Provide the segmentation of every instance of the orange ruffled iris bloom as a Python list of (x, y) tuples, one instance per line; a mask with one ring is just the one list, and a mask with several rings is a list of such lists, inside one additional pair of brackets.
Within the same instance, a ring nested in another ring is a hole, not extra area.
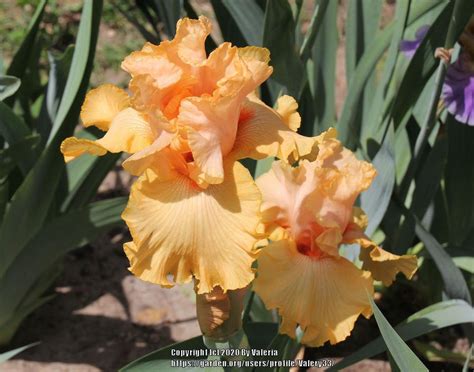
[[(336, 131), (332, 129), (320, 135), (319, 154), (314, 162), (302, 160), (296, 168), (282, 162), (275, 162), (271, 170), (256, 180), (263, 195), (263, 220), (272, 242), (260, 252), (257, 276), (253, 287), (269, 309), (277, 309), (282, 318), (280, 332), (295, 338), (295, 330), (298, 325), (304, 332), (302, 343), (311, 346), (319, 346), (328, 341), (332, 344), (342, 341), (350, 334), (359, 315), (368, 317), (372, 314), (368, 296), (373, 293), (373, 280), (380, 280), (386, 285), (390, 285), (399, 271), (410, 279), (417, 269), (416, 256), (397, 256), (385, 251), (369, 239), (364, 233), (368, 218), (360, 208), (354, 207), (354, 203), (359, 194), (370, 186), (376, 172), (371, 164), (357, 160), (352, 152), (344, 148), (336, 138)], [(339, 255), (339, 246), (344, 243), (357, 243), (361, 245), (360, 259), (364, 262), (361, 270), (352, 263)]]
[(267, 49), (255, 47), (238, 48), (224, 42), (207, 57), (204, 42), (211, 31), (211, 22), (201, 16), (199, 20), (183, 19), (178, 22), (175, 39), (156, 45), (147, 42), (142, 50), (134, 52), (123, 60), (122, 66), (131, 76), (128, 92), (107, 83), (89, 92), (82, 107), (81, 118), (85, 127), (93, 125), (106, 132), (103, 137), (95, 141), (70, 137), (62, 143), (61, 149), (67, 162), (84, 153), (103, 155), (107, 152), (124, 152), (132, 154), (123, 164), (125, 169), (139, 178), (132, 188), (129, 202), (123, 217), (130, 229), (133, 240), (124, 247), (131, 264), (131, 271), (144, 280), (166, 286), (197, 279), (198, 293), (208, 293), (218, 285), (225, 291), (244, 287), (255, 277), (251, 266), (256, 257), (256, 243), (262, 238), (259, 232), (261, 195), (250, 174), (237, 160), (248, 157), (258, 159), (272, 156), (295, 159), (312, 154), (316, 139), (300, 136), (295, 132), (300, 122), (295, 100), (287, 96), (280, 97), (276, 110), (267, 106), (257, 98), (254, 92), (272, 73)]

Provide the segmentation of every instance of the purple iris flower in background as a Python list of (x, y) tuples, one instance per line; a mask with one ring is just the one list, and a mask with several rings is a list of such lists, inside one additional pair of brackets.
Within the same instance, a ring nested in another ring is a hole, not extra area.
[(429, 25), (423, 25), (416, 31), (415, 36), (415, 40), (402, 40), (400, 44), (400, 49), (404, 54), (407, 58), (412, 58), (428, 31), (430, 27)]
[[(469, 53), (462, 51), (456, 61), (448, 66), (441, 96), (449, 113), (453, 115), (459, 122), (474, 126), (474, 61)], [(418, 29), (415, 35), (415, 40), (404, 40), (401, 42), (400, 49), (407, 58), (412, 58), (429, 29), (429, 25), (424, 25)]]
[(442, 91), (442, 97), (448, 112), (455, 116), (456, 120), (462, 123), (466, 123), (470, 126), (474, 126), (474, 64), (469, 54), (465, 52), (461, 52), (457, 60), (448, 67)]

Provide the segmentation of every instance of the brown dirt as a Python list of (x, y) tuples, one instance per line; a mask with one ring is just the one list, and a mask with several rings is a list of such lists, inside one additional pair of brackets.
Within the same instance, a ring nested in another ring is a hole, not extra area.
[(122, 244), (130, 238), (120, 231), (100, 238), (94, 243), (67, 256), (64, 265), (64, 272), (55, 285), (56, 298), (31, 315), (22, 325), (11, 346), (16, 347), (40, 340), (41, 344), (24, 352), (14, 359), (0, 366), (1, 372), (60, 371), (112, 371), (141, 356), (166, 345), (193, 337), (200, 333), (196, 318), (192, 287), (165, 289), (137, 279), (127, 271), (128, 262), (122, 250)]

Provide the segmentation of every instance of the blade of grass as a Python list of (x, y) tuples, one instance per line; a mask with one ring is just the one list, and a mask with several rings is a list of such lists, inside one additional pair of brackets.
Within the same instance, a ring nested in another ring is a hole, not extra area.
[(29, 169), (23, 169), (22, 165), (21, 165), (25, 158), (25, 153), (35, 153), (34, 148), (38, 145), (39, 141), (39, 135), (31, 135), (5, 149), (0, 150), (0, 180), (7, 176), (10, 172), (15, 166), (19, 165), (25, 175)]
[(415, 231), (417, 236), (423, 243), (436, 265), (440, 273), (444, 283), (444, 290), (450, 299), (462, 299), (469, 303), (472, 303), (469, 289), (459, 268), (455, 264), (452, 259), (439, 243), (422, 225), (419, 220), (415, 217), (416, 224)]
[(462, 299), (471, 304), (471, 298), (469, 290), (462, 274), (458, 267), (454, 263), (452, 259), (437, 240), (433, 236), (430, 232), (426, 230), (417, 217), (403, 205), (401, 201), (395, 197), (393, 197), (394, 202), (393, 205), (397, 207), (403, 215), (412, 218), (415, 222), (415, 233), (422, 242), (430, 255), (439, 271), (444, 283), (444, 290), (449, 298), (456, 299)]
[(242, 33), (239, 28), (238, 24), (222, 1), (223, 0), (211, 0), (211, 3), (222, 34), (223, 39), (230, 42), (234, 45), (241, 47), (247, 46), (248, 44)]
[(52, 127), (52, 123), (54, 122), (64, 89), (71, 64), (74, 51), (74, 46), (70, 44), (61, 55), (57, 56), (50, 52), (48, 52), (48, 58), (50, 66), (49, 77), (48, 82), (39, 117), (36, 121), (35, 126), (37, 129), (41, 136), (41, 148), (43, 148), (47, 141)]
[[(366, 51), (368, 46), (374, 38), (378, 30), (380, 13), (382, 2), (375, 0), (357, 0), (348, 2), (347, 19), (345, 26), (346, 42), (346, 74), (347, 82), (349, 83), (357, 65), (364, 52)], [(397, 2), (397, 7), (401, 6)]]
[(154, 21), (149, 18), (150, 14), (145, 4), (141, 2), (137, 2), (137, 6), (139, 10), (141, 10), (145, 17), (148, 21), (152, 27), (155, 33), (148, 31), (146, 27), (142, 24), (143, 20), (139, 19), (135, 16), (134, 12), (129, 9), (125, 9), (120, 5), (118, 3), (112, 2), (112, 6), (133, 25), (142, 36), (146, 40), (154, 44), (159, 44), (161, 40), (159, 32)]
[(428, 361), (454, 363), (460, 365), (464, 365), (467, 356), (458, 352), (454, 352), (446, 349), (439, 349), (435, 347), (430, 344), (417, 341), (413, 341), (413, 344), (416, 350)]
[[(446, 164), (447, 148), (447, 144), (446, 137), (444, 136), (438, 139), (435, 145), (428, 155), (425, 165), (417, 177), (416, 182), (416, 186), (414, 190), (410, 207), (410, 211), (420, 219), (424, 216), (430, 204), (433, 200), (439, 188), (440, 184)], [(405, 253), (407, 249), (413, 245), (413, 241), (415, 234), (415, 221), (411, 218), (407, 216), (396, 233), (393, 245), (393, 252), (401, 254)]]

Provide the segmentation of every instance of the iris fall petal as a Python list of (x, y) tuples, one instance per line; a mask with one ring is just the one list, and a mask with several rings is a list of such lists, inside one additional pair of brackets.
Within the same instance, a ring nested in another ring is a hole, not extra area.
[(251, 266), (256, 256), (255, 245), (260, 238), (257, 230), (260, 218), (258, 212), (262, 197), (248, 172), (240, 163), (226, 164), (226, 176), (223, 183), (216, 185), (210, 185), (205, 191), (199, 188), (187, 177), (177, 173), (173, 179), (162, 181), (158, 178), (152, 179), (146, 175), (142, 176), (132, 188), (129, 203), (122, 216), (130, 229), (136, 249), (131, 254), (131, 271), (141, 279), (166, 286), (190, 281), (193, 275), (198, 281), (198, 293), (208, 293), (218, 285), (225, 291), (244, 287), (255, 277)]
[(294, 331), (297, 323), (304, 332), (302, 343), (311, 346), (319, 346), (328, 341), (332, 344), (342, 341), (349, 335), (360, 313), (367, 317), (371, 315), (371, 308), (368, 298), (373, 292), (372, 279), (369, 272), (357, 269), (352, 263), (343, 258), (336, 258), (330, 257), (319, 260), (314, 260), (299, 253), (294, 242), (289, 239), (272, 243), (262, 250), (259, 259), (259, 265), (258, 276), (254, 284), (254, 289), (269, 309), (277, 309), (284, 320), (280, 331), (294, 337)]

